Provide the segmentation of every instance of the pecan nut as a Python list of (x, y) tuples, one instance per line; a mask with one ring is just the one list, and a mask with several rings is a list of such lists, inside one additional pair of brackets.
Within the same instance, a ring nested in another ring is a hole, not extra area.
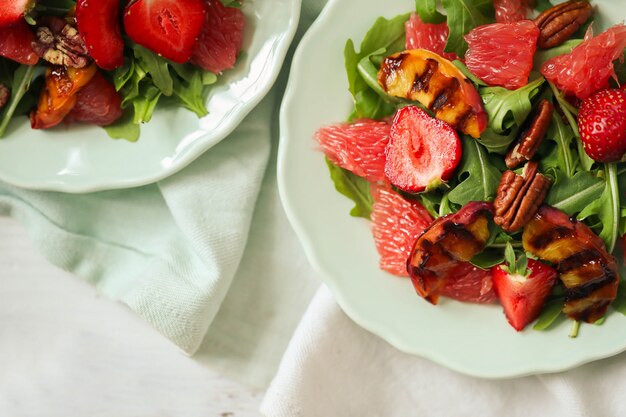
[(544, 49), (552, 48), (561, 44), (567, 40), (590, 18), (593, 13), (593, 9), (591, 5), (588, 1), (583, 1), (571, 0), (546, 10), (537, 17), (534, 22), (540, 30), (540, 34), (538, 40), (538, 47)]
[(538, 172), (538, 164), (532, 160), (525, 167), (521, 176), (512, 171), (506, 171), (502, 177), (496, 193), (496, 197), (494, 203), (494, 222), (498, 225), (505, 231), (509, 233), (514, 232), (522, 228), (535, 214), (545, 198), (549, 189), (551, 183), (550, 179)]
[(84, 68), (92, 61), (83, 39), (76, 28), (63, 19), (56, 17), (49, 17), (41, 20), (40, 25), (36, 31), (36, 41), (32, 43), (33, 49), (39, 56), (53, 65), (57, 65), (75, 68)]
[(10, 92), (9, 88), (4, 85), (5, 84), (0, 83), (0, 110), (1, 110), (5, 107), (8, 102), (10, 98)]
[(540, 102), (534, 115), (530, 118), (526, 128), (523, 129), (515, 144), (508, 152), (505, 159), (506, 166), (510, 169), (514, 169), (524, 162), (531, 160), (544, 139), (551, 123), (551, 119), (553, 110), (553, 106), (549, 101), (544, 99)]

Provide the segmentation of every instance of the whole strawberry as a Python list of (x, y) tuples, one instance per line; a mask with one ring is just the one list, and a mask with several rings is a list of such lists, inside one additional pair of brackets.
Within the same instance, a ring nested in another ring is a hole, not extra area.
[(606, 89), (598, 91), (582, 102), (578, 116), (578, 126), (584, 149), (591, 158), (599, 162), (611, 162), (621, 160), (626, 152), (626, 90)]

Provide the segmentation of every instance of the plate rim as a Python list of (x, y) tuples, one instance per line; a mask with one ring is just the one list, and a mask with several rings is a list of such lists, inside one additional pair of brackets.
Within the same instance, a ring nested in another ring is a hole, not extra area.
[[(182, 170), (207, 151), (228, 137), (268, 94), (275, 84), (280, 74), (288, 52), (297, 31), (302, 5), (302, 0), (289, 0), (292, 10), (285, 29), (276, 44), (274, 57), (271, 61), (271, 71), (264, 84), (259, 87), (252, 98), (243, 102), (239, 110), (223, 124), (211, 130), (207, 130), (193, 142), (187, 150), (179, 157), (175, 158), (171, 165), (157, 172), (126, 179), (110, 179), (100, 178), (96, 180), (91, 180), (86, 183), (66, 182), (57, 177), (31, 180), (13, 179), (0, 170), (0, 180), (10, 185), (28, 190), (39, 191), (62, 192), (72, 194), (79, 194), (139, 187), (155, 183), (171, 176)], [(217, 129), (219, 133), (210, 139), (206, 139), (207, 135), (214, 133)], [(108, 139), (112, 141), (119, 139)]]
[(569, 360), (536, 366), (526, 364), (505, 369), (499, 366), (495, 372), (493, 368), (476, 369), (462, 360), (441, 355), (431, 349), (416, 346), (403, 340), (391, 330), (380, 323), (373, 320), (355, 309), (332, 275), (319, 255), (312, 238), (307, 233), (303, 222), (293, 206), (291, 190), (287, 183), (286, 164), (292, 137), (289, 120), (293, 107), (288, 104), (295, 102), (296, 90), (294, 86), (300, 82), (301, 73), (298, 69), (300, 62), (319, 31), (321, 31), (336, 7), (340, 7), (341, 0), (329, 0), (320, 14), (304, 35), (296, 49), (290, 69), (290, 74), (282, 101), (279, 115), (280, 135), (277, 160), (277, 181), (279, 196), (287, 217), (297, 236), (309, 261), (321, 278), (324, 285), (328, 287), (342, 310), (358, 325), (367, 331), (379, 337), (402, 352), (428, 359), (449, 369), (471, 376), (489, 379), (501, 379), (559, 372), (575, 368), (590, 362), (610, 357), (626, 351), (626, 341), (622, 346), (599, 349), (591, 354), (587, 353), (569, 356)]

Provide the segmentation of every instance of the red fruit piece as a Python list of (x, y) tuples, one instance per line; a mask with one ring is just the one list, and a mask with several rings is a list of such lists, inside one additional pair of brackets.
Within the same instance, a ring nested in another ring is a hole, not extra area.
[(451, 178), (461, 158), (461, 143), (455, 130), (447, 123), (429, 116), (426, 112), (415, 106), (407, 106), (397, 112), (391, 128), (390, 140), (386, 148), (385, 174), (391, 183), (402, 190), (414, 193), (423, 191), (437, 186)]
[(453, 61), (460, 58), (454, 53), (450, 53), (444, 52), (445, 46), (447, 42), (449, 34), (449, 29), (446, 22), (439, 24), (434, 24), (424, 23), (416, 13), (412, 13), (409, 20), (405, 24), (406, 39), (405, 43), (406, 49), (425, 49), (440, 55), (449, 60)]
[(502, 86), (508, 89), (517, 89), (527, 84), (529, 75), (533, 65), (533, 57), (536, 50), (536, 44), (540, 31), (534, 23), (528, 20), (513, 23), (498, 23), (476, 27), (465, 38), (469, 46), (465, 57), (467, 68), (474, 74), (489, 85)]
[(34, 35), (26, 21), (21, 21), (9, 27), (0, 27), (0, 56), (2, 56), (26, 65), (34, 65), (38, 62), (39, 58), (32, 48), (31, 44), (35, 40)]
[(429, 213), (419, 202), (407, 200), (389, 187), (373, 187), (374, 204), (371, 215), (372, 225), (372, 230), (377, 250), (380, 256), (380, 268), (386, 271), (399, 276), (408, 276), (407, 267), (407, 259), (416, 240), (423, 231), (431, 224), (433, 220)]
[(205, 23), (206, 10), (203, 0), (137, 0), (126, 7), (123, 20), (125, 31), (132, 40), (167, 59), (179, 63), (186, 63), (191, 56), (195, 43)]
[(236, 58), (242, 47), (243, 31), (245, 25), (245, 21), (243, 13), (240, 8), (227, 7), (222, 4), (220, 0), (204, 0), (207, 7), (206, 23), (194, 47), (191, 62), (199, 66), (205, 70), (215, 73), (219, 73), (234, 66)]
[(497, 298), (493, 287), (491, 271), (481, 269), (468, 262), (458, 262), (458, 266), (453, 269), (445, 286), (441, 291), (441, 295), (450, 298), (460, 301), (485, 304), (495, 302)]
[(108, 70), (114, 69), (123, 65), (124, 61), (123, 51), (124, 47), (119, 20), (119, 0), (78, 0), (76, 6), (76, 20), (78, 29), (86, 45), (91, 56), (99, 67)]
[(611, 90), (607, 89), (596, 92), (582, 102), (578, 116), (578, 126), (582, 143), (586, 153), (594, 160), (600, 162), (612, 162), (621, 160), (626, 152), (626, 90)]
[(121, 107), (122, 98), (111, 83), (98, 71), (88, 84), (83, 87), (78, 93), (76, 102), (67, 120), (105, 126), (110, 125), (121, 117), (123, 113)]
[(407, 269), (417, 293), (432, 304), (437, 304), (439, 297), (449, 284), (459, 278), (457, 274), (461, 265), (466, 263), (483, 250), (490, 235), (488, 217), (492, 215), (493, 207), (491, 203), (474, 201), (467, 204), (457, 212), (439, 218), (432, 223), (416, 241), (407, 262)]
[(0, 8), (0, 28), (10, 26), (18, 22), (35, 6), (35, 0), (8, 0), (3, 2)]
[(352, 123), (341, 123), (320, 128), (314, 136), (321, 146), (323, 151), (330, 161), (347, 170), (372, 182), (385, 181), (385, 149), (389, 140), (391, 126), (388, 123), (369, 119), (362, 119)]
[(516, 274), (511, 274), (501, 265), (497, 266), (492, 269), (493, 284), (508, 321), (518, 332), (537, 318), (557, 279), (557, 274), (554, 269), (538, 261), (530, 259), (528, 263), (528, 269), (530, 273), (527, 277)]
[(511, 23), (526, 19), (529, 7), (529, 0), (494, 0), (494, 5), (496, 21), (498, 23)]
[(584, 42), (577, 46), (568, 54), (557, 56), (545, 62), (541, 68), (541, 72), (547, 80), (551, 81), (561, 90), (580, 99), (585, 99), (598, 90), (609, 87), (609, 78), (615, 76), (613, 62), (622, 56), (626, 45), (626, 25), (619, 24), (610, 28), (596, 37), (590, 37), (589, 31)]

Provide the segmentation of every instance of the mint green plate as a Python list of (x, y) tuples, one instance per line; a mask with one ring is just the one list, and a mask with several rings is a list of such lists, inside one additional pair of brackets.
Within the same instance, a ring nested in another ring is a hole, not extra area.
[[(573, 340), (567, 336), (572, 322), (564, 322), (549, 331), (541, 332), (530, 329), (517, 333), (508, 325), (499, 306), (482, 306), (443, 300), (439, 306), (430, 305), (416, 295), (409, 280), (394, 277), (378, 269), (378, 258), (367, 220), (349, 217), (351, 202), (334, 190), (322, 154), (317, 149), (312, 137), (318, 127), (346, 119), (351, 106), (343, 63), (343, 49), (346, 39), (351, 38), (358, 43), (378, 16), (390, 17), (413, 10), (414, 0), (332, 0), (298, 46), (281, 112), (281, 139), (278, 165), (279, 189), (286, 212), (303, 245), (310, 260), (347, 314), (362, 327), (381, 337), (400, 350), (425, 357), (460, 372), (480, 377), (499, 378), (566, 370), (587, 362), (611, 356), (626, 350), (626, 317), (617, 313), (610, 314), (602, 326), (590, 325), (581, 326), (579, 337)], [(609, 20), (616, 22), (626, 18), (626, 5), (612, 0), (593, 1), (597, 5), (596, 24), (606, 25)]]
[(300, 0), (245, 0), (243, 9), (247, 25), (244, 38), (243, 52), (234, 69), (225, 72), (211, 92), (207, 104), (209, 115), (199, 120), (194, 114), (182, 109), (161, 109), (156, 112), (151, 122), (143, 126), (140, 140), (135, 143), (110, 139), (102, 128), (91, 126), (63, 126), (47, 131), (33, 131), (25, 117), (15, 118), (5, 139), (0, 140), (0, 180), (25, 188), (71, 192), (75, 193), (138, 186), (158, 181), (180, 170), (229, 134), (269, 91), (279, 72), (299, 21)]

